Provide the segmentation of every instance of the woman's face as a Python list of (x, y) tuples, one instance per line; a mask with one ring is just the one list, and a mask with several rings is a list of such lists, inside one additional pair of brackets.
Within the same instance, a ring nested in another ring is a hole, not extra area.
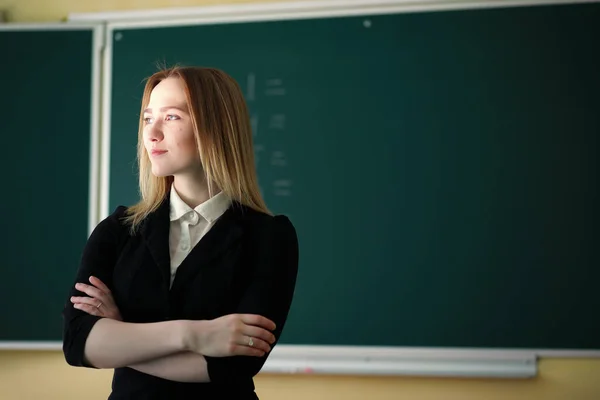
[(190, 174), (198, 174), (202, 169), (192, 123), (188, 110), (182, 81), (178, 78), (171, 77), (160, 82), (152, 91), (149, 103), (143, 114), (143, 139), (146, 150), (151, 161), (153, 174), (160, 177)]

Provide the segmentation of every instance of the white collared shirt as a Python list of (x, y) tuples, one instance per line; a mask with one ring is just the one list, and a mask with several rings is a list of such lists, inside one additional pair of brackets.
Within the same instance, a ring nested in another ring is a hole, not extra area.
[(216, 222), (225, 212), (231, 203), (229, 197), (222, 192), (219, 193), (193, 209), (182, 200), (172, 185), (170, 193), (170, 225), (169, 242), (171, 262), (171, 278), (170, 283), (172, 284), (178, 267), (194, 247)]

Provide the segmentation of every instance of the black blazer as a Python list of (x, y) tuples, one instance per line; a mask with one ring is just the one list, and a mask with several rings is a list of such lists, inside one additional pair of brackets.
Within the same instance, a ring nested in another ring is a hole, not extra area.
[[(89, 276), (94, 275), (103, 281), (111, 290), (124, 321), (142, 323), (182, 319), (208, 320), (232, 313), (252, 313), (262, 315), (274, 321), (276, 325), (275, 338), (279, 338), (285, 323), (294, 293), (298, 264), (298, 243), (295, 229), (287, 217), (266, 215), (234, 202), (179, 266), (171, 288), (170, 284), (169, 219), (169, 201), (168, 196), (159, 208), (144, 220), (135, 235), (129, 234), (129, 227), (122, 221), (126, 208), (119, 207), (96, 227), (86, 244), (75, 282), (88, 283)], [(256, 399), (253, 377), (262, 367), (266, 358), (237, 356), (220, 358), (206, 357), (210, 383), (180, 383), (159, 378), (128, 368), (115, 368), (110, 399), (218, 399), (229, 397), (240, 399)], [(92, 367), (84, 361), (84, 346), (90, 330), (100, 318), (75, 309), (69, 300), (70, 296), (86, 296), (72, 286), (64, 308), (63, 351), (68, 364), (76, 366)]]

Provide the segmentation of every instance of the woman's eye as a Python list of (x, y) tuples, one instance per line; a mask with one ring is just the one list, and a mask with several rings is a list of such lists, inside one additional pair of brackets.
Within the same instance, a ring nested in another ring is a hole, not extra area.
[(176, 120), (180, 118), (176, 115), (167, 115), (166, 119), (169, 120)]
[(153, 122), (153, 118), (149, 117), (145, 117), (143, 120), (145, 124), (151, 124)]

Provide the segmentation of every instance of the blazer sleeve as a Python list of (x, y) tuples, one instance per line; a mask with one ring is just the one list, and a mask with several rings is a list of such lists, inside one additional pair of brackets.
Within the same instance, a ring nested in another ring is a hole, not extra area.
[(119, 231), (123, 228), (118, 219), (124, 215), (125, 207), (121, 206), (111, 215), (99, 223), (90, 236), (84, 248), (80, 263), (75, 280), (72, 284), (62, 312), (63, 322), (63, 352), (68, 365), (95, 368), (84, 359), (84, 351), (86, 340), (93, 326), (101, 317), (90, 315), (74, 308), (70, 300), (70, 296), (87, 296), (86, 294), (75, 289), (75, 283), (84, 283), (89, 284), (89, 276), (96, 276), (112, 290), (112, 272), (117, 259)]
[[(270, 218), (266, 228), (262, 228), (253, 241), (254, 247), (251, 251), (254, 255), (255, 265), (248, 285), (237, 308), (235, 313), (249, 313), (261, 315), (272, 320), (277, 325), (274, 334), (277, 341), (282, 333), (292, 301), (297, 277), (299, 255), (297, 234), (291, 222), (287, 217), (281, 215)], [(239, 356), (227, 357), (206, 357), (208, 372), (211, 382), (228, 384), (250, 379), (258, 373), (266, 361), (268, 355), (264, 357)]]

